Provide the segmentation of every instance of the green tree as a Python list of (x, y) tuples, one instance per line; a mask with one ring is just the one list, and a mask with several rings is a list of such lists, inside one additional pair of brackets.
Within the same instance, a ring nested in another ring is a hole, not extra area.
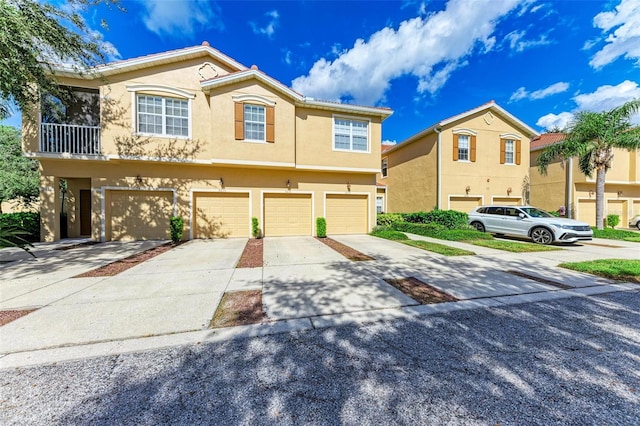
[(17, 199), (25, 204), (29, 204), (37, 200), (39, 193), (39, 181), (38, 162), (23, 156), (21, 145), (20, 132), (15, 128), (8, 126), (0, 126), (0, 203), (4, 201)]
[[(76, 72), (86, 72), (93, 66), (103, 62), (105, 57), (105, 46), (99, 32), (92, 30), (86, 23), (81, 14), (89, 7), (101, 3), (116, 4), (118, 0), (68, 0), (65, 5), (51, 4), (37, 0), (0, 0), (0, 119), (7, 117), (10, 113), (9, 102), (14, 101), (23, 112), (29, 114), (29, 105), (38, 104), (41, 93), (49, 93), (61, 99), (65, 99), (70, 95), (64, 88), (56, 83), (54, 65), (67, 64)], [(101, 24), (106, 27), (104, 20)]]
[(620, 148), (630, 150), (640, 149), (640, 127), (633, 127), (630, 120), (632, 116), (640, 111), (640, 99), (636, 99), (608, 111), (599, 112), (584, 111), (577, 114), (574, 120), (565, 131), (565, 139), (544, 149), (537, 159), (537, 165), (540, 173), (546, 174), (548, 165), (557, 158), (566, 158), (577, 157), (580, 171), (590, 178), (596, 170), (596, 225), (598, 229), (604, 229), (604, 194), (606, 174), (611, 167), (613, 158), (613, 148)]

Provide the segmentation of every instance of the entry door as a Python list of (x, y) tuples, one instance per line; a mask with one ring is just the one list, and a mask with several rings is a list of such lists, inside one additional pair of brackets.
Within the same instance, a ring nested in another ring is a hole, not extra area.
[(87, 236), (91, 234), (91, 190), (80, 190), (80, 235)]

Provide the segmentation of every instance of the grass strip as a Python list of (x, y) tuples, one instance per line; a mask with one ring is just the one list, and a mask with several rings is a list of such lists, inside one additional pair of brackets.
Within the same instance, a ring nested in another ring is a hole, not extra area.
[(226, 293), (224, 294), (210, 323), (210, 328), (219, 328), (253, 324), (265, 322), (267, 318), (262, 305), (262, 292), (259, 290), (249, 290), (247, 291), (241, 291)]
[(517, 242), (501, 240), (473, 240), (465, 242), (475, 245), (517, 253), (552, 251), (562, 250), (561, 248), (524, 242)]
[(624, 230), (615, 229), (607, 228), (599, 230), (592, 226), (593, 232), (593, 237), (597, 238), (628, 241), (633, 242), (640, 242), (640, 235), (636, 232)]
[(409, 240), (405, 241), (400, 241), (405, 244), (432, 252), (447, 256), (454, 256), (473, 255), (477, 254), (474, 252), (442, 244), (434, 243), (422, 240)]
[(559, 266), (564, 268), (587, 273), (617, 280), (629, 282), (640, 283), (640, 260), (616, 259), (601, 259), (590, 261), (561, 263)]

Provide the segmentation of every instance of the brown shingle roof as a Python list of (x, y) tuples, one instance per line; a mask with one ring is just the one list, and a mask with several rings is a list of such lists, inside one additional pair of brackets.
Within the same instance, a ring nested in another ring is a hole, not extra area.
[(384, 153), (394, 147), (397, 144), (382, 144), (381, 147), (381, 152)]
[(539, 136), (535, 137), (530, 144), (530, 150), (537, 150), (558, 142), (564, 140), (565, 137), (564, 133), (544, 133)]

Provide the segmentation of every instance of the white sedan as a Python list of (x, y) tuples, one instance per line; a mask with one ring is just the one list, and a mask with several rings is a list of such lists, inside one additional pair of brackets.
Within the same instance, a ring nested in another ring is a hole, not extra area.
[(469, 224), (479, 231), (492, 233), (531, 238), (537, 244), (550, 244), (555, 242), (568, 243), (592, 240), (593, 232), (588, 223), (556, 217), (542, 210), (529, 206), (494, 205), (477, 207), (469, 214)]

